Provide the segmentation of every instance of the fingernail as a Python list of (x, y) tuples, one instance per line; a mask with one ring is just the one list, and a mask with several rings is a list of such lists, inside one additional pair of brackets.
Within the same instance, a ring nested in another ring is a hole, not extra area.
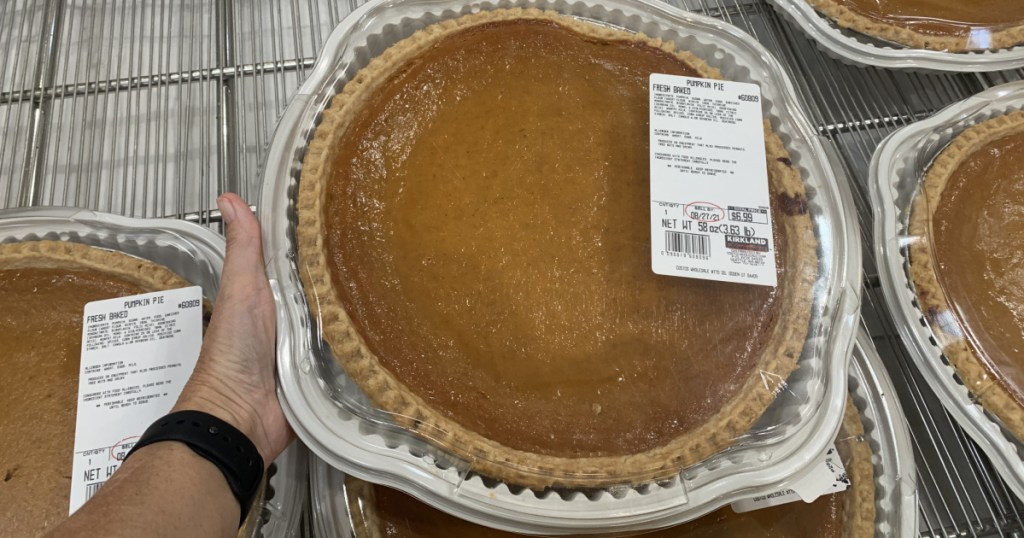
[(233, 203), (224, 196), (223, 195), (217, 198), (217, 204), (221, 212), (222, 218), (225, 223), (229, 224), (236, 219), (236, 211)]

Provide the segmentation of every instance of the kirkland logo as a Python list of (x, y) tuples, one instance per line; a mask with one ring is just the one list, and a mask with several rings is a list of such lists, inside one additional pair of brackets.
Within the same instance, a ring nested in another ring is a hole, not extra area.
[(767, 238), (749, 237), (726, 235), (725, 238), (726, 247), (730, 249), (736, 249), (753, 251), (768, 252), (769, 247)]

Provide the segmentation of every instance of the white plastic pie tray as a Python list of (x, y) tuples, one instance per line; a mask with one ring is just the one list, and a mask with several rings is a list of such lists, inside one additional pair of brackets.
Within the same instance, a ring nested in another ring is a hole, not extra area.
[(816, 10), (805, 0), (769, 0), (777, 10), (819, 44), (822, 49), (839, 59), (857, 64), (884, 68), (963, 72), (996, 71), (1024, 67), (1024, 46), (998, 50), (983, 50), (967, 52), (951, 52), (914, 48), (886, 41), (848, 29), (841, 28), (830, 19)]
[(931, 117), (898, 130), (884, 140), (875, 153), (870, 166), (870, 184), (874, 215), (874, 245), (878, 261), (880, 278), (885, 299), (916, 365), (949, 412), (979, 445), (1014, 492), (1024, 500), (1024, 462), (1021, 443), (973, 399), (965, 386), (959, 382), (954, 369), (947, 364), (924, 315), (917, 306), (915, 292), (908, 276), (907, 247), (914, 238), (908, 237), (907, 226), (911, 205), (926, 171), (935, 157), (960, 133), (971, 126), (1000, 115), (1024, 109), (1024, 81), (995, 87), (948, 107)]
[[(169, 268), (193, 284), (201, 286), (205, 297), (214, 302), (218, 294), (226, 244), (223, 237), (206, 228), (180, 220), (162, 219), (136, 219), (75, 208), (44, 207), (0, 211), (0, 243), (45, 240), (69, 241), (121, 252), (149, 260)], [(294, 443), (272, 463), (273, 468), (258, 519), (243, 529), (246, 537), (272, 537), (291, 538), (299, 535), (302, 511), (307, 501), (307, 451), (300, 443)]]
[[(373, 0), (353, 12), (332, 32), (319, 59), (278, 125), (268, 156), (259, 206), (270, 275), (278, 306), (278, 363), (281, 401), (294, 430), (316, 455), (335, 467), (363, 479), (399, 488), (441, 509), (479, 523), (516, 532), (553, 534), (650, 529), (693, 519), (765, 485), (779, 483), (807, 465), (833, 438), (838, 428), (846, 390), (846, 374), (859, 308), (861, 253), (851, 195), (846, 182), (837, 181), (821, 141), (803, 114), (804, 106), (780, 64), (749, 35), (726, 23), (646, 0), (565, 1), (535, 0), (463, 3), (433, 0)], [(702, 58), (732, 80), (761, 83), (765, 114), (782, 138), (808, 187), (810, 212), (819, 239), (820, 277), (816, 286), (811, 335), (797, 371), (788, 381), (788, 392), (765, 414), (798, 418), (762, 429), (770, 434), (749, 439), (681, 473), (678, 479), (635, 487), (534, 492), (467, 473), (464, 462), (452, 461), (442, 450), (377, 417), (368, 419), (346, 401), (367, 402), (354, 384), (333, 361), (320, 355), (312, 341), (315, 328), (298, 279), (293, 241), (296, 222), (295, 198), (304, 152), (326, 104), (360, 68), (392, 44), (432, 22), (483, 10), (510, 7), (538, 7), (668, 40)]]
[[(849, 393), (860, 414), (865, 431), (864, 440), (869, 443), (872, 455), (875, 489), (875, 537), (912, 537), (918, 534), (916, 471), (913, 451), (909, 430), (893, 386), (869, 336), (862, 330), (857, 338), (849, 371)], [(313, 532), (315, 536), (365, 538), (355, 535), (345, 485), (345, 474), (314, 456), (310, 461), (310, 490)], [(761, 493), (775, 491), (778, 487), (768, 487)]]

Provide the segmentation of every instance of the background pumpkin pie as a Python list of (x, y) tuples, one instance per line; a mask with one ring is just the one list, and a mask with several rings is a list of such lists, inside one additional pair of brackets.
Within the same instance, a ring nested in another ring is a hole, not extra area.
[[(82, 320), (85, 305), (90, 302), (193, 285), (161, 264), (117, 252), (66, 241), (29, 241), (0, 244), (0, 366), (0, 408), (5, 409), (0, 421), (0, 511), (6, 536), (36, 536), (44, 533), (68, 517), (80, 363)], [(260, 510), (254, 510), (238, 534), (249, 537), (260, 520)], [(212, 310), (204, 300), (204, 326)], [(262, 486), (254, 501), (259, 506), (264, 492)]]
[(977, 50), (1010, 48), (1024, 43), (1024, 3), (1013, 0), (807, 0), (809, 4), (844, 28), (910, 47), (955, 52)]
[(650, 272), (647, 119), (647, 85), (651, 72), (718, 78), (717, 70), (666, 42), (538, 10), (495, 10), (436, 23), (391, 47), (360, 71), (327, 106), (304, 158), (297, 201), (299, 271), (310, 308), (335, 359), (373, 401), (400, 424), (466, 460), (481, 474), (528, 487), (591, 487), (662, 479), (735, 443), (763, 413), (796, 365), (806, 341), (818, 259), (804, 186), (779, 137), (764, 124), (779, 273), (776, 288), (659, 276)]
[(1024, 235), (1024, 112), (1014, 112), (985, 121), (962, 132), (942, 151), (929, 168), (913, 204), (909, 222), (909, 235), (913, 238), (909, 251), (909, 270), (919, 304), (950, 364), (983, 407), (1001, 420), (1019, 439), (1024, 439), (1024, 274), (1024, 250), (1019, 241)]
[(34, 536), (42, 533), (67, 517), (69, 502), (80, 362), (82, 319), (85, 304), (92, 301), (189, 286), (188, 282), (164, 267), (142, 259), (77, 243), (57, 241), (34, 241), (0, 244), (0, 362), (4, 371), (0, 378), (0, 407), (4, 410), (0, 423), (0, 512), (5, 532), (12, 536)]

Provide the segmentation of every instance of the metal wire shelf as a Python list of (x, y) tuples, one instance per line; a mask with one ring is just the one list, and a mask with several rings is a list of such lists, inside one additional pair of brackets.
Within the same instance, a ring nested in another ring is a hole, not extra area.
[[(217, 227), (220, 218), (213, 201), (219, 192), (235, 191), (254, 202), (259, 191), (258, 172), (276, 122), (313, 63), (332, 27), (364, 0), (177, 0), (8, 0), (0, 4), (0, 207), (71, 205), (139, 217), (172, 216)], [(821, 135), (832, 142), (853, 185), (864, 238), (871, 238), (871, 213), (866, 189), (867, 167), (877, 143), (894, 130), (990, 86), (1022, 78), (1022, 71), (975, 74), (917, 74), (851, 66), (828, 57), (762, 0), (670, 0), (676, 6), (726, 20), (754, 35), (782, 61), (809, 107), (808, 114)], [(972, 441), (958, 428), (914, 369), (885, 308), (878, 285), (871, 248), (865, 249), (864, 318), (894, 380), (911, 426), (918, 462), (921, 531), (924, 536), (1019, 536), (1024, 528), (1024, 505), (1010, 493)]]

